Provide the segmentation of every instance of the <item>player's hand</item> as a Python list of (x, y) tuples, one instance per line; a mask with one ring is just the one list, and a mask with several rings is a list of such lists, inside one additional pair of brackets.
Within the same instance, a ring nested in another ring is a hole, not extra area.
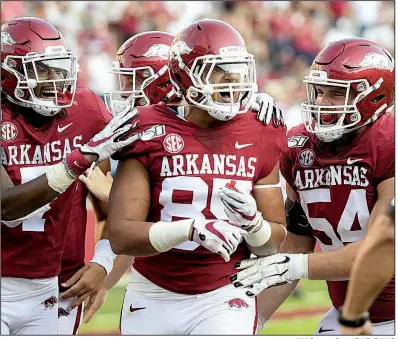
[[(138, 109), (126, 109), (125, 111), (121, 112), (113, 118), (103, 130), (97, 134), (86, 144), (80, 147), (80, 152), (84, 155), (89, 154), (97, 156), (96, 164), (98, 164), (107, 159), (112, 155), (124, 147), (134, 142), (139, 139), (139, 134), (134, 134), (125, 140), (121, 140), (122, 137), (133, 130), (139, 128)], [(129, 120), (133, 120), (131, 122), (127, 123)]]
[(285, 126), (284, 118), (283, 113), (280, 108), (277, 107), (272, 97), (266, 93), (259, 93), (255, 94), (255, 98), (252, 104), (251, 109), (253, 112), (257, 113), (257, 120), (258, 120), (264, 123), (264, 125), (268, 125), (272, 120), (275, 127), (281, 126)]
[(265, 289), (276, 286), (282, 285), (303, 278), (308, 278), (308, 254), (293, 254), (279, 253), (268, 257), (247, 259), (236, 263), (235, 268), (241, 271), (231, 276), (230, 278), (235, 287), (250, 287), (246, 293), (248, 296), (253, 297), (257, 295)]
[(78, 177), (86, 186), (93, 195), (100, 200), (105, 202), (109, 202), (109, 196), (111, 188), (113, 182), (113, 178), (111, 172), (109, 172), (105, 175), (99, 167), (95, 167), (93, 171), (88, 175), (83, 174)]
[(241, 227), (250, 233), (257, 226), (261, 225), (262, 219), (261, 213), (257, 211), (257, 206), (256, 202), (254, 198), (250, 193), (246, 192), (242, 192), (235, 188), (235, 187), (228, 184), (219, 190), (219, 195), (224, 205), (224, 210), (228, 217), (229, 222), (233, 225)]
[(76, 296), (77, 300), (71, 304), (68, 310), (69, 311), (81, 304), (89, 297), (89, 302), (85, 305), (85, 309), (89, 309), (94, 302), (95, 298), (99, 291), (102, 287), (105, 279), (107, 275), (105, 269), (98, 264), (92, 262), (87, 264), (74, 274), (71, 278), (61, 285), (63, 288), (70, 288), (60, 295), (60, 300), (67, 299)]
[(94, 298), (94, 301), (89, 308), (87, 305), (84, 310), (84, 314), (83, 321), (84, 323), (88, 323), (99, 309), (105, 303), (109, 290), (102, 288)]
[(364, 325), (360, 327), (356, 328), (343, 326), (342, 324), (341, 328), (340, 333), (342, 335), (348, 335), (352, 336), (361, 335), (366, 335), (371, 336), (372, 334), (372, 326), (370, 320), (366, 321)]
[(192, 226), (193, 227), (192, 240), (214, 253), (219, 254), (227, 263), (230, 259), (231, 254), (235, 252), (239, 244), (243, 240), (242, 236), (248, 233), (240, 228), (229, 224), (225, 221), (211, 221), (200, 218), (196, 218)]

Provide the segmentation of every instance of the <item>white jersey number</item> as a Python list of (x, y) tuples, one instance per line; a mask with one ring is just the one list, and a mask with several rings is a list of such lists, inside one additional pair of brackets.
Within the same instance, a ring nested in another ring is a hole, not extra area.
[[(180, 177), (166, 178), (162, 184), (162, 190), (159, 196), (159, 201), (164, 207), (161, 211), (160, 220), (168, 222), (172, 221), (173, 216), (183, 218), (193, 218), (200, 217), (205, 218), (202, 212), (207, 206), (217, 220), (229, 220), (224, 211), (224, 206), (218, 194), (219, 189), (227, 184), (231, 179), (214, 178), (212, 187), (211, 189), (201, 177)], [(238, 190), (250, 192), (253, 186), (252, 181), (246, 180), (235, 180)], [(177, 249), (193, 250), (199, 246), (196, 242), (188, 241), (176, 247)], [(172, 197), (178, 194), (191, 200), (190, 204), (174, 202)], [(207, 200), (210, 195), (210, 201)]]
[[(323, 232), (331, 239), (332, 245), (328, 245), (324, 244), (318, 239), (322, 251), (329, 251), (344, 247), (344, 243), (350, 243), (358, 241), (364, 238), (366, 234), (366, 230), (369, 219), (369, 211), (366, 198), (366, 189), (355, 189), (351, 191), (336, 230), (333, 227), (326, 218), (314, 218), (309, 215), (308, 204), (325, 203), (332, 203), (330, 195), (330, 189), (324, 188), (310, 190), (299, 192), (302, 206), (307, 217), (309, 223), (314, 230), (318, 230)], [(350, 230), (357, 215), (361, 230)], [(336, 232), (340, 235), (340, 239), (337, 237)]]
[[(45, 219), (42, 218), (44, 213), (40, 213), (26, 220), (22, 224), (22, 231), (44, 232)], [(49, 166), (38, 166), (36, 167), (28, 167), (20, 168), (21, 178), (21, 184), (28, 182), (40, 176), (46, 172)]]

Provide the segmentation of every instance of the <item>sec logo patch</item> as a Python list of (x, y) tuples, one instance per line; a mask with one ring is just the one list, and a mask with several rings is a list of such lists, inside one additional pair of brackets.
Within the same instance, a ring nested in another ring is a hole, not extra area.
[(184, 143), (183, 138), (176, 134), (168, 134), (165, 138), (163, 142), (164, 148), (170, 153), (174, 153), (172, 154), (178, 153), (182, 150), (184, 146)]
[(304, 149), (306, 150), (302, 150), (299, 154), (299, 163), (304, 167), (308, 167), (312, 165), (314, 161), (315, 157), (314, 151), (311, 149)]
[(1, 129), (1, 136), (2, 140), (7, 141), (7, 142), (15, 140), (18, 134), (18, 130), (16, 126), (11, 122), (6, 122), (2, 124)]

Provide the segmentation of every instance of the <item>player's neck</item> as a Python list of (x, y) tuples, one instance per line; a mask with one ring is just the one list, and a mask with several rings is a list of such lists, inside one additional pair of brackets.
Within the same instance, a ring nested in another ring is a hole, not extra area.
[(186, 107), (185, 105), (185, 116), (184, 114), (185, 119), (205, 129), (221, 127), (220, 126), (225, 122), (215, 119), (209, 115), (207, 111), (191, 105), (187, 105)]
[(323, 143), (323, 147), (327, 149), (337, 156), (341, 153), (343, 153), (352, 147), (356, 138), (358, 138), (365, 130), (367, 126), (363, 126), (358, 129), (352, 132), (343, 135), (340, 139), (330, 143)]
[(35, 128), (39, 128), (42, 127), (50, 122), (53, 118), (54, 117), (44, 116), (35, 112), (31, 109), (27, 110), (26, 109), (23, 113), (24, 120)]

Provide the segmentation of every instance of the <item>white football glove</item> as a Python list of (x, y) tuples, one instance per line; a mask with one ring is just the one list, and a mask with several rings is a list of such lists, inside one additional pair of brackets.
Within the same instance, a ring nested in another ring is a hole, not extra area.
[(221, 220), (217, 221), (206, 220), (201, 218), (196, 218), (193, 225), (193, 233), (192, 240), (214, 253), (219, 254), (227, 263), (230, 259), (230, 255), (235, 252), (238, 246), (243, 240), (242, 236), (248, 233), (240, 228)]
[(253, 297), (261, 293), (264, 289), (285, 284), (303, 278), (308, 278), (308, 254), (297, 254), (279, 253), (268, 257), (247, 259), (237, 263), (234, 268), (242, 270), (230, 278), (235, 287), (250, 287), (246, 293), (248, 296)]
[(257, 120), (258, 120), (264, 123), (264, 125), (268, 125), (272, 120), (275, 127), (281, 126), (285, 126), (284, 118), (283, 113), (280, 108), (277, 107), (272, 97), (266, 93), (259, 93), (255, 95), (254, 93), (255, 97), (251, 106), (251, 110), (257, 114)]
[[(124, 147), (139, 139), (139, 134), (134, 134), (125, 140), (120, 140), (125, 134), (139, 127), (138, 110), (136, 109), (131, 110), (128, 105), (125, 110), (119, 113), (108, 123), (103, 130), (98, 133), (86, 144), (80, 147), (80, 152), (84, 154), (92, 154), (98, 156), (96, 163), (97, 165)], [(127, 124), (126, 123), (133, 118), (137, 119)]]
[(250, 193), (246, 192), (240, 192), (235, 188), (227, 185), (221, 188), (219, 192), (219, 195), (224, 205), (224, 210), (228, 217), (230, 224), (241, 227), (251, 233), (255, 226), (260, 225), (262, 220), (262, 216), (260, 212), (257, 211), (257, 207), (256, 202), (254, 198)]

